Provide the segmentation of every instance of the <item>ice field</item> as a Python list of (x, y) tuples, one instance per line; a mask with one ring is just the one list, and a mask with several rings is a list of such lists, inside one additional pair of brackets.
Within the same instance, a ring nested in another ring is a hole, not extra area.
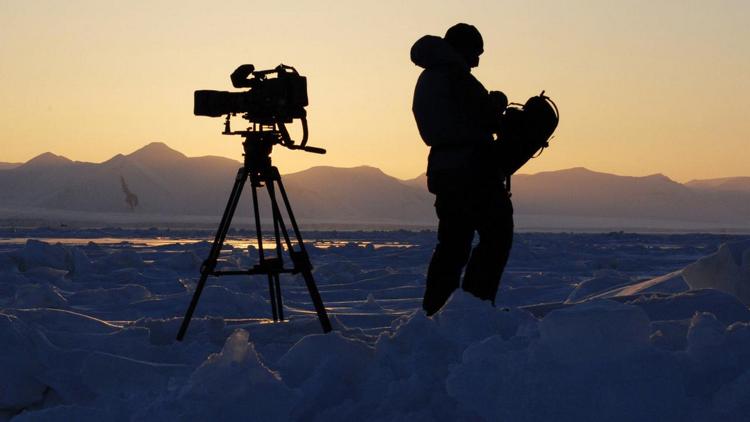
[[(714, 234), (610, 234), (518, 233), (495, 307), (458, 291), (440, 313), (429, 319), (420, 310), (425, 271), (435, 242), (435, 232), (305, 232), (315, 277), (335, 329), (323, 336), (301, 276), (281, 277), (286, 323), (271, 323), (266, 279), (261, 276), (212, 278), (205, 289), (184, 342), (174, 338), (199, 276), (199, 266), (209, 251), (212, 233), (207, 231), (0, 229), (0, 420), (27, 421), (230, 420), (537, 421), (750, 421), (750, 237)], [(220, 262), (223, 269), (244, 269), (254, 264), (255, 246), (252, 233), (234, 230)]]

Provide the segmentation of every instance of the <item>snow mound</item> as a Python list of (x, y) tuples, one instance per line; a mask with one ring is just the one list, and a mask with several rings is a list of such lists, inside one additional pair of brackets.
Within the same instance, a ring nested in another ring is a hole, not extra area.
[(193, 372), (182, 388), (174, 395), (169, 395), (158, 400), (156, 405), (142, 415), (144, 419), (166, 418), (169, 420), (243, 420), (249, 417), (255, 420), (287, 420), (292, 403), (298, 399), (297, 394), (283, 383), (279, 374), (269, 369), (262, 361), (249, 339), (248, 331), (237, 329), (229, 336), (220, 352), (212, 354)]
[(470, 346), (464, 351), (460, 363), (451, 369), (445, 385), (449, 394), (462, 405), (488, 420), (540, 421), (551, 420), (598, 420), (605, 414), (608, 420), (681, 420), (687, 400), (679, 378), (679, 369), (666, 354), (658, 351), (649, 344), (649, 321), (644, 312), (636, 307), (609, 301), (596, 301), (551, 312), (540, 324), (539, 339), (516, 337), (506, 340), (499, 336), (493, 336)]
[(36, 347), (29, 327), (15, 316), (0, 313), (0, 344), (2, 344), (2, 353), (0, 353), (0, 415), (4, 412), (16, 412), (34, 404), (42, 401), (47, 386), (38, 380), (44, 372), (44, 368), (36, 355)]
[(568, 363), (584, 363), (602, 359), (618, 359), (643, 350), (649, 346), (649, 337), (651, 332), (649, 316), (640, 308), (606, 300), (589, 302), (573, 307), (553, 311), (540, 322), (540, 342), (557, 361)]
[(286, 384), (299, 390), (301, 394), (293, 415), (295, 420), (312, 420), (318, 409), (335, 408), (343, 404), (359, 401), (367, 394), (372, 393), (366, 382), (369, 372), (369, 366), (373, 361), (374, 350), (363, 342), (345, 337), (338, 331), (327, 335), (318, 334), (304, 337), (291, 348), (279, 361), (279, 370)]
[(446, 304), (433, 318), (436, 322), (438, 333), (465, 347), (474, 342), (496, 335), (500, 335), (504, 338), (509, 338), (517, 334), (519, 330), (535, 331), (537, 321), (531, 314), (517, 308), (506, 310), (494, 307), (487, 301), (483, 301), (470, 294), (459, 289), (451, 296)]

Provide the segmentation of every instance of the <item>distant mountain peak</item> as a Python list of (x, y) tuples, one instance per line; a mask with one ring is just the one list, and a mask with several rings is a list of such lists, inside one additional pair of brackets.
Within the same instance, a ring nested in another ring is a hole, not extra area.
[(379, 168), (367, 165), (360, 165), (362, 166), (353, 167), (352, 169), (357, 171), (359, 172), (372, 174), (383, 175), (387, 175)]
[(152, 142), (126, 156), (138, 160), (152, 161), (167, 162), (187, 158), (185, 155), (178, 151), (171, 148), (166, 144), (162, 142)]
[(598, 173), (594, 171), (584, 167), (574, 167), (565, 169), (546, 171), (540, 173), (564, 173), (585, 174), (589, 174)]
[(50, 167), (55, 166), (66, 165), (72, 163), (72, 161), (66, 157), (54, 154), (50, 152), (45, 152), (31, 159), (19, 167), (22, 168), (27, 168)]
[(315, 166), (308, 169), (293, 173), (291, 174), (312, 175), (334, 175), (338, 176), (342, 174), (351, 175), (372, 175), (390, 177), (378, 168), (370, 166), (364, 165), (363, 166), (347, 167), (323, 166)]
[(644, 179), (646, 179), (654, 181), (660, 181), (672, 183), (678, 183), (673, 180), (667, 176), (661, 173), (656, 173), (644, 177)]

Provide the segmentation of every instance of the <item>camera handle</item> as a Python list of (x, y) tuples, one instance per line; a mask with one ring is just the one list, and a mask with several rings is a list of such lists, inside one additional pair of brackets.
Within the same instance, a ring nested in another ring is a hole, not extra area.
[(282, 122), (278, 123), (279, 131), (283, 139), (282, 143), (288, 148), (294, 150), (302, 150), (313, 153), (324, 154), (327, 152), (324, 148), (315, 147), (306, 145), (308, 138), (309, 131), (306, 117), (302, 117), (301, 120), (303, 132), (303, 137), (299, 145), (295, 145), (288, 132), (284, 123)]

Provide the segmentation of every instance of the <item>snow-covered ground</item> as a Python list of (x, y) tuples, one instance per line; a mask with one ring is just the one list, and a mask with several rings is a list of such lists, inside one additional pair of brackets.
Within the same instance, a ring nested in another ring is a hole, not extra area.
[[(208, 232), (141, 230), (58, 230), (0, 231), (0, 420), (258, 420), (348, 420), (659, 421), (750, 421), (750, 238), (724, 235), (550, 234), (518, 233), (495, 308), (459, 291), (441, 312), (429, 319), (419, 310), (426, 266), (434, 244), (434, 232), (306, 232), (319, 288), (336, 330), (323, 336), (302, 280), (294, 275), (281, 279), (287, 323), (270, 323), (266, 281), (261, 277), (225, 277), (209, 280), (185, 340), (177, 343), (174, 337), (199, 275), (199, 267), (210, 246)], [(247, 233), (235, 231), (221, 260), (224, 269), (252, 266), (255, 251)]]

